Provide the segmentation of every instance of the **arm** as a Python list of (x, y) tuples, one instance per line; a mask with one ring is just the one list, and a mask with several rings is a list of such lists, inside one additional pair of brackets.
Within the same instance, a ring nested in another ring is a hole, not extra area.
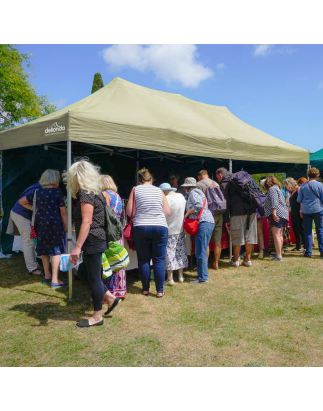
[(110, 205), (111, 201), (111, 196), (110, 198), (109, 194), (104, 191), (102, 193), (105, 198), (105, 199), (107, 203), (107, 205), (111, 206)]
[(132, 208), (133, 204), (134, 206), (134, 213), (133, 213), (135, 216), (136, 209), (134, 201), (134, 188), (133, 188), (130, 194), (128, 202), (126, 208), (126, 212), (129, 217), (131, 216)]
[(22, 197), (24, 198), (21, 198), (18, 202), (21, 206), (27, 209), (32, 211), (33, 210), (33, 206), (31, 205), (27, 199), (27, 197)]
[(61, 207), (59, 207), (60, 212), (62, 221), (63, 221), (64, 227), (66, 232), (67, 230), (68, 232), (68, 225), (67, 214), (65, 206)]
[(76, 261), (79, 257), (81, 252), (81, 249), (84, 243), (88, 236), (92, 222), (94, 207), (92, 204), (88, 203), (83, 203), (82, 201), (81, 206), (82, 223), (81, 225), (79, 234), (76, 243), (75, 247), (70, 256), (70, 260), (72, 261)]
[(193, 209), (188, 210), (185, 214), (184, 217), (184, 218), (188, 218), (189, 216), (189, 215), (193, 214), (197, 214), (196, 213)]
[(166, 197), (164, 193), (163, 194), (163, 211), (166, 218), (170, 216), (171, 214), (171, 210), (168, 202)]

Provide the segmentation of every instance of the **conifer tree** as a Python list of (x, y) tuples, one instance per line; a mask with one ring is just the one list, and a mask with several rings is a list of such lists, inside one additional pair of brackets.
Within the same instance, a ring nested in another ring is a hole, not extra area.
[(103, 87), (104, 87), (104, 85), (101, 74), (99, 73), (95, 73), (93, 82), (92, 89), (91, 93), (93, 93), (97, 91)]

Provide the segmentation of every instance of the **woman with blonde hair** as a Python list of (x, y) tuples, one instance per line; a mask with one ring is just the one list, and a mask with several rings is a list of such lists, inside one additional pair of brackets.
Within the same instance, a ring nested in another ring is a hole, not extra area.
[(298, 194), (300, 187), (296, 181), (290, 177), (285, 180), (285, 187), (290, 193), (289, 204), (290, 202), (292, 227), (295, 235), (296, 241), (296, 247), (291, 251), (301, 251), (301, 244), (305, 242), (304, 235), (304, 231), (303, 220), (301, 216), (300, 209), (300, 205), (297, 201)]
[(73, 213), (77, 238), (75, 247), (70, 256), (71, 261), (77, 261), (83, 250), (83, 260), (91, 290), (94, 309), (93, 315), (90, 319), (81, 321), (76, 324), (77, 327), (87, 327), (103, 325), (102, 312), (102, 306), (104, 297), (107, 299), (109, 308), (105, 315), (109, 315), (121, 300), (110, 293), (102, 282), (102, 271), (101, 258), (102, 254), (107, 248), (105, 225), (105, 206), (106, 202), (101, 192), (99, 167), (95, 166), (86, 160), (81, 160), (74, 163), (65, 175), (65, 180), (73, 198), (77, 201)]
[[(118, 193), (118, 189), (112, 177), (108, 175), (101, 175), (101, 190), (107, 202), (110, 206), (115, 212), (123, 225), (124, 222), (123, 207), (123, 202), (121, 198)], [(113, 275), (107, 279), (106, 285), (110, 292), (115, 296), (122, 299), (126, 297), (127, 290), (126, 283), (126, 269), (121, 270), (113, 273)], [(123, 236), (118, 242), (122, 245), (124, 245), (124, 241)]]
[(139, 270), (143, 288), (142, 291), (145, 296), (148, 296), (150, 283), (150, 262), (152, 259), (154, 269), (156, 289), (158, 298), (163, 297), (164, 293), (163, 289), (166, 269), (165, 265), (166, 255), (166, 248), (168, 237), (168, 227), (166, 219), (171, 213), (170, 208), (165, 195), (160, 188), (153, 186), (153, 178), (148, 169), (143, 168), (138, 171), (139, 185), (132, 189), (127, 206), (127, 215), (131, 216), (133, 209), (133, 238), (137, 253)]
[(271, 261), (282, 261), (283, 235), (283, 229), (284, 225), (288, 222), (289, 214), (288, 208), (286, 204), (285, 199), (281, 191), (281, 187), (279, 182), (275, 176), (268, 176), (265, 182), (264, 187), (268, 192), (267, 197), (265, 203), (265, 215), (269, 220), (269, 222), (274, 240), (276, 255)]
[[(24, 207), (31, 210), (33, 209), (34, 195), (36, 200), (36, 213), (34, 226), (37, 238), (36, 254), (42, 256), (42, 260), (45, 273), (44, 283), (50, 283), (52, 288), (57, 289), (68, 285), (58, 279), (61, 254), (64, 254), (65, 250), (64, 239), (65, 241), (65, 231), (67, 231), (67, 215), (63, 196), (62, 192), (58, 189), (60, 181), (60, 175), (59, 171), (49, 169), (44, 172), (41, 177), (39, 182), (41, 187), (34, 192), (27, 195), (19, 200), (19, 204)], [(50, 274), (50, 256), (52, 271)]]

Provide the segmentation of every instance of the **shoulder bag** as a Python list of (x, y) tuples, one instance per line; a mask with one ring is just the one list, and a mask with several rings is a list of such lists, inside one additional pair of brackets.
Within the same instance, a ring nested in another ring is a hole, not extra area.
[(135, 187), (133, 190), (133, 202), (131, 214), (129, 223), (125, 226), (124, 233), (124, 239), (126, 239), (128, 243), (130, 249), (134, 250), (135, 248), (135, 247), (132, 236), (133, 220), (133, 216), (135, 200)]
[(37, 190), (35, 190), (33, 200), (33, 210), (31, 224), (30, 240), (31, 238), (36, 245), (37, 241), (37, 236), (34, 225), (35, 225), (35, 217), (37, 212), (36, 203), (36, 198), (37, 200), (36, 194)]
[(194, 219), (186, 218), (184, 221), (183, 227), (187, 234), (192, 235), (196, 235), (198, 231), (199, 221), (206, 204), (206, 198), (205, 198), (203, 206), (198, 215), (197, 219)]

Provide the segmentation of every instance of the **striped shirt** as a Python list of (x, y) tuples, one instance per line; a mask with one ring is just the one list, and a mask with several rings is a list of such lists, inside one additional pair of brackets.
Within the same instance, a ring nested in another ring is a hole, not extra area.
[(143, 185), (138, 185), (135, 189), (135, 199), (136, 211), (133, 220), (133, 226), (161, 226), (168, 227), (166, 219), (163, 210), (163, 193), (161, 189), (152, 185), (145, 184)]
[(272, 213), (272, 209), (276, 209), (276, 213), (278, 217), (288, 220), (289, 218), (289, 211), (285, 201), (285, 199), (281, 191), (278, 186), (279, 185), (273, 185), (273, 186), (269, 188), (267, 196), (265, 203), (265, 217), (269, 217)]

